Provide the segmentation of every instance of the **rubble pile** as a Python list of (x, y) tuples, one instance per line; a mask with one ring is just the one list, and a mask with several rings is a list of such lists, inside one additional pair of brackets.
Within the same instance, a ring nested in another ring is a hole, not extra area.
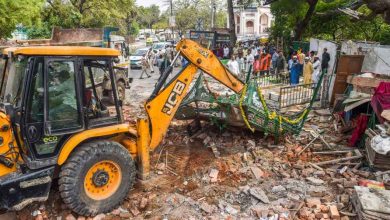
[[(389, 194), (390, 172), (386, 169), (379, 171), (368, 160), (369, 155), (365, 148), (349, 147), (350, 131), (354, 130), (354, 123), (347, 124), (336, 114), (327, 109), (311, 111), (301, 133), (297, 136), (285, 136), (278, 142), (272, 137), (259, 132), (252, 133), (246, 129), (231, 127), (220, 130), (220, 126), (212, 125), (212, 123), (202, 123), (201, 129), (188, 134), (187, 127), (191, 122), (174, 120), (161, 146), (151, 156), (152, 177), (146, 181), (139, 181), (120, 207), (111, 212), (92, 217), (78, 216), (66, 208), (59, 197), (58, 192), (44, 204), (35, 204), (16, 214), (19, 219), (56, 219), (60, 220), (87, 219), (99, 220), (122, 219), (260, 219), (264, 220), (291, 219), (389, 219), (389, 207), (371, 201), (379, 201), (389, 204)], [(143, 106), (133, 103), (124, 107), (125, 120), (134, 124), (135, 115), (139, 116)], [(367, 200), (368, 197), (374, 195), (375, 199)], [(288, 111), (297, 111), (297, 106)]]
[[(389, 174), (369, 172), (362, 164), (362, 155), (358, 149), (345, 147), (347, 140), (335, 128), (332, 117), (326, 112), (321, 111), (311, 115), (309, 122), (299, 137), (288, 136), (276, 145), (272, 137), (263, 136), (259, 133), (253, 133), (233, 128), (221, 132), (210, 124), (203, 125), (203, 129), (191, 136), (187, 134), (185, 128), (188, 122), (174, 121), (162, 146), (152, 156), (153, 173), (150, 180), (137, 184), (121, 207), (111, 212), (87, 219), (194, 219), (219, 219), (223, 218), (272, 219), (354, 219), (359, 216), (353, 203), (356, 193), (355, 187), (380, 178)], [(83, 219), (68, 211), (62, 204), (56, 210), (31, 212), (35, 219), (50, 219), (53, 215), (60, 219)], [(368, 207), (358, 206), (363, 210)], [(363, 213), (373, 212), (369, 209)]]

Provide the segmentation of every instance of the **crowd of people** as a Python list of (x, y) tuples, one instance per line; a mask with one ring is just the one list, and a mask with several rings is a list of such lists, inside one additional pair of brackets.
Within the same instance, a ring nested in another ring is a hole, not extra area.
[(306, 84), (317, 83), (320, 76), (321, 70), (327, 71), (330, 59), (330, 55), (325, 48), (320, 59), (313, 50), (309, 53), (305, 52), (301, 49), (297, 51), (293, 51), (289, 54), (288, 59), (284, 56), (283, 51), (277, 51), (274, 47), (266, 45), (262, 46), (258, 44), (253, 44), (248, 46), (239, 42), (233, 49), (232, 53), (230, 53), (229, 48), (225, 44), (223, 47), (219, 47), (214, 53), (220, 58), (229, 59), (227, 66), (232, 73), (240, 77), (244, 77), (248, 71), (251, 71), (253, 75), (257, 76), (270, 75), (277, 75), (281, 74), (289, 76), (291, 85), (295, 85), (299, 84), (300, 76), (303, 76), (303, 83)]
[[(330, 59), (330, 55), (325, 47), (320, 60), (318, 55), (314, 51), (306, 52), (301, 49), (297, 51), (291, 51), (287, 59), (284, 55), (283, 51), (277, 50), (273, 47), (268, 45), (262, 45), (255, 43), (250, 45), (242, 43), (238, 43), (231, 51), (228, 45), (217, 45), (213, 52), (219, 59), (228, 59), (227, 66), (230, 71), (237, 76), (243, 79), (250, 70), (254, 76), (273, 75), (280, 75), (289, 76), (291, 85), (295, 85), (299, 84), (300, 76), (303, 76), (303, 84), (317, 83), (320, 76), (321, 70), (327, 71)], [(150, 73), (154, 73), (154, 66), (158, 66), (160, 77), (167, 67), (171, 65), (176, 52), (173, 46), (167, 46), (164, 51), (160, 50), (156, 53), (151, 49), (142, 59), (142, 70), (140, 80), (144, 75), (151, 77)], [(179, 65), (184, 66), (189, 62), (183, 56), (180, 63), (175, 63), (175, 67)]]

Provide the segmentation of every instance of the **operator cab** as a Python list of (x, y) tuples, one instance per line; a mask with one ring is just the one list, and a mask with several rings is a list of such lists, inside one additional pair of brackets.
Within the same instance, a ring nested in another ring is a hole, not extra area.
[[(4, 66), (1, 77), (1, 98), (7, 109), (13, 109), (12, 123), (15, 131), (19, 131), (17, 141), (23, 144), (18, 144), (22, 149), (26, 165), (31, 169), (36, 169), (56, 164), (58, 155), (64, 143), (71, 135), (89, 129), (122, 123), (121, 106), (117, 92), (108, 93), (104, 91), (117, 91), (115, 80), (113, 64), (119, 54), (118, 50), (102, 48), (78, 47), (26, 47), (24, 48), (10, 48), (3, 51)], [(112, 97), (104, 96), (108, 94)]]

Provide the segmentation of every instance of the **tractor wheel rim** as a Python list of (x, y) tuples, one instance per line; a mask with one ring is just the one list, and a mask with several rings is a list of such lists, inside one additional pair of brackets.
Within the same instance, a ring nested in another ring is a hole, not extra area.
[(118, 189), (121, 183), (122, 179), (122, 173), (120, 168), (118, 164), (112, 161), (105, 160), (94, 164), (88, 171), (85, 177), (84, 184), (84, 190), (88, 197), (95, 200), (103, 200), (108, 198), (114, 194)]

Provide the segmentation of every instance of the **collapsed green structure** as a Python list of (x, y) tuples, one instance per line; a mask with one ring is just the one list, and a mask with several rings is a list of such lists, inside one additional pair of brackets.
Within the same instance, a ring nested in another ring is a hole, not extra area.
[[(269, 107), (264, 98), (259, 83), (259, 77), (252, 77), (249, 70), (246, 79), (246, 84), (241, 94), (223, 95), (218, 95), (212, 92), (205, 77), (201, 74), (183, 101), (175, 117), (180, 120), (197, 119), (223, 123), (235, 126), (245, 126), (253, 132), (256, 130), (262, 131), (267, 134), (271, 134), (277, 138), (284, 134), (298, 134), (300, 133), (318, 95), (324, 75), (324, 73), (322, 73), (318, 82), (313, 89), (314, 91), (309, 103), (306, 108), (301, 111), (288, 116), (281, 113), (280, 109), (273, 107)], [(312, 85), (303, 85), (307, 87)]]

